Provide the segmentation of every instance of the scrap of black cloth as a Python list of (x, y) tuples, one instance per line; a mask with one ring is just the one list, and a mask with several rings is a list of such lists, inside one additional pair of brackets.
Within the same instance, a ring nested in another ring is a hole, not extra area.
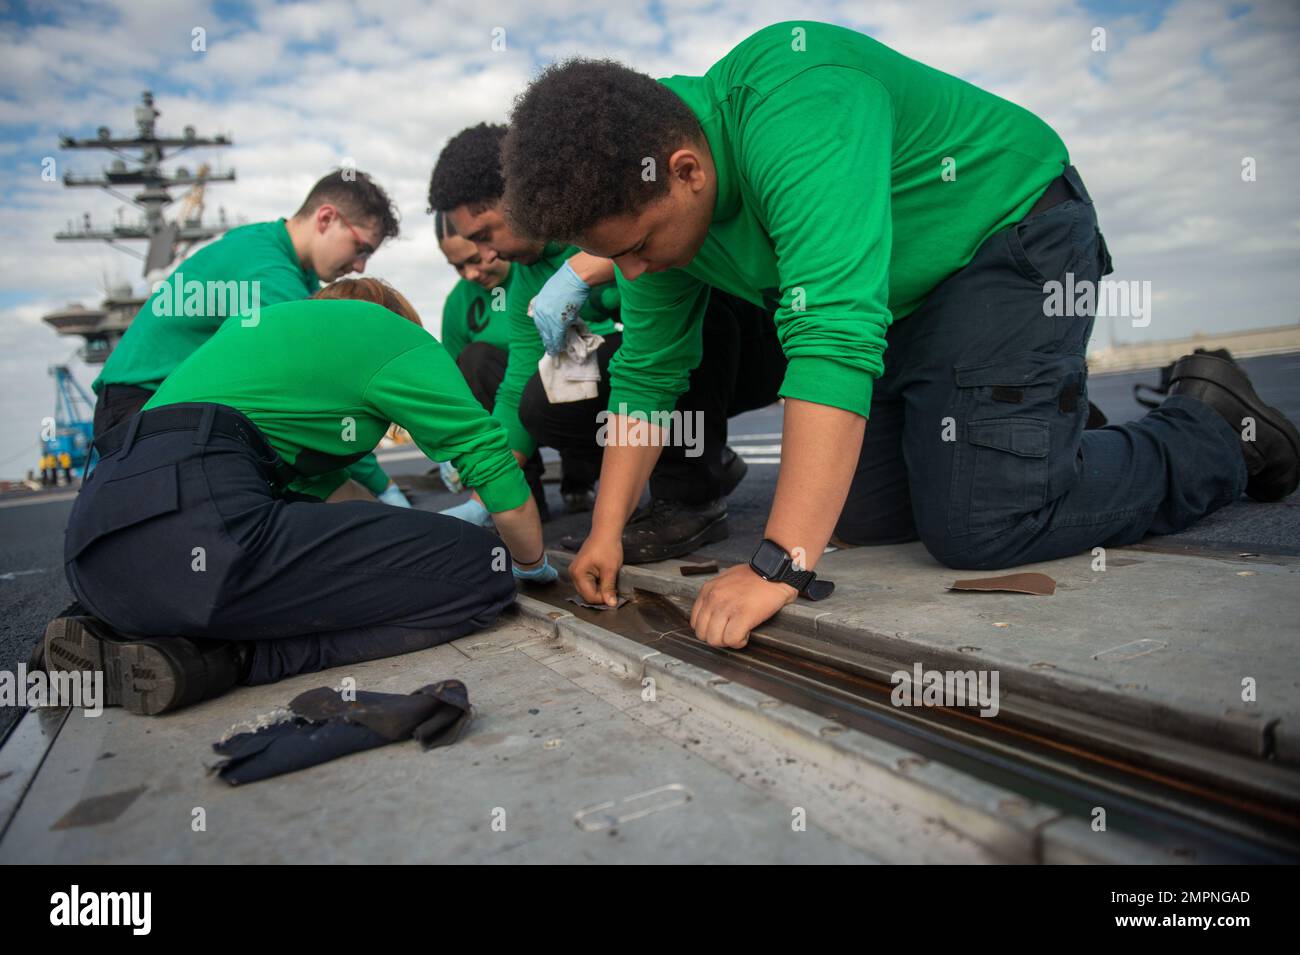
[(257, 781), (324, 763), (339, 757), (412, 738), (426, 750), (455, 743), (473, 718), (466, 687), (459, 680), (445, 680), (404, 695), (356, 691), (354, 700), (345, 700), (339, 691), (323, 686), (296, 696), (288, 706), (294, 718), (252, 731), (237, 734), (212, 745), (215, 752), (226, 757), (212, 769), (231, 786)]

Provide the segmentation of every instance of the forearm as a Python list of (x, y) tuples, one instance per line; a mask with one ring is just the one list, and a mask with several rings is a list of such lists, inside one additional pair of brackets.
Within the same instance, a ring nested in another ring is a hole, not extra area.
[(569, 259), (568, 263), (577, 275), (590, 287), (615, 281), (615, 268), (612, 260), (594, 256), (584, 252), (580, 252)]
[(857, 465), (866, 422), (862, 416), (835, 407), (789, 398), (785, 402), (781, 465), (773, 505), (764, 535), (793, 554), (800, 548), (805, 568), (812, 569), (819, 560), (839, 518)]
[(608, 422), (611, 432), (628, 435), (626, 446), (609, 442), (604, 449), (599, 490), (593, 513), (592, 536), (609, 540), (619, 539), (658, 460), (661, 450), (661, 430), (641, 419), (611, 416)]
[(515, 564), (525, 567), (532, 567), (541, 560), (544, 548), (540, 519), (534, 499), (530, 495), (523, 504), (510, 510), (492, 514), (493, 522), (499, 535), (505, 544)]

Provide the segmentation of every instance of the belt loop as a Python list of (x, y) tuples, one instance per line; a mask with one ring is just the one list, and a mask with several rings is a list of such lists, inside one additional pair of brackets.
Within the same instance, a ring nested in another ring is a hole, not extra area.
[(210, 438), (214, 423), (217, 406), (210, 403), (204, 405), (194, 440), (195, 446), (206, 446)]
[(143, 411), (135, 414), (129, 422), (124, 440), (121, 446), (121, 451), (119, 460), (125, 459), (129, 454), (137, 435), (144, 413)]

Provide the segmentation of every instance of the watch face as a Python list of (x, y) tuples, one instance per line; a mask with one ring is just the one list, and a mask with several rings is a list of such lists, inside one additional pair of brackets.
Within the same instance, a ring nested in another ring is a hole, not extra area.
[(773, 578), (780, 574), (788, 560), (786, 552), (778, 545), (765, 539), (760, 545), (751, 560), (751, 564), (764, 578)]

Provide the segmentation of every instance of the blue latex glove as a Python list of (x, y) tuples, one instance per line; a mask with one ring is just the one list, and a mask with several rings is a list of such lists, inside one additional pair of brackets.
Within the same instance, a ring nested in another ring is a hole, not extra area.
[(390, 483), (384, 491), (377, 495), (377, 500), (386, 504), (399, 507), (410, 508), (412, 505), (398, 486), (394, 483)]
[(531, 302), (531, 313), (547, 353), (554, 356), (564, 349), (566, 328), (577, 318), (590, 293), (590, 286), (579, 277), (567, 261), (546, 283)]
[(515, 578), (536, 583), (550, 583), (558, 580), (558, 571), (549, 564), (548, 559), (544, 554), (542, 564), (531, 570), (522, 570), (512, 563), (512, 570)]
[(445, 486), (453, 493), (459, 493), (466, 490), (460, 480), (458, 471), (450, 461), (439, 463), (439, 474)]
[(476, 498), (471, 498), (460, 505), (444, 509), (440, 513), (456, 518), (481, 527), (491, 527), (491, 515), (483, 505)]

